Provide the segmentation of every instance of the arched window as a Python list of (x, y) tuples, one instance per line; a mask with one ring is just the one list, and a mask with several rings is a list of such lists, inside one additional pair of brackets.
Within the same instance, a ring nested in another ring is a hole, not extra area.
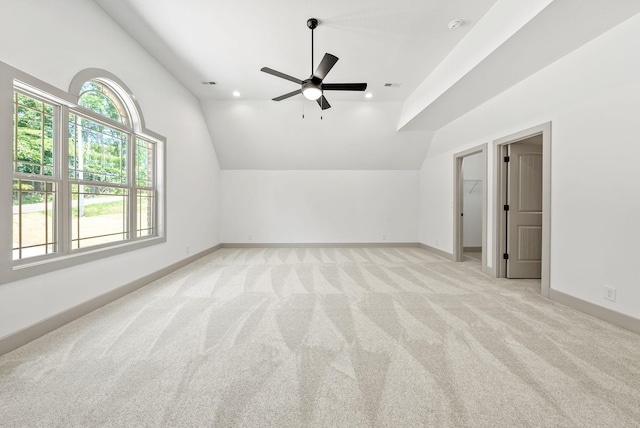
[(71, 256), (76, 264), (80, 259), (93, 260), (104, 256), (163, 242), (164, 238), (164, 137), (146, 129), (140, 108), (127, 86), (114, 75), (104, 70), (88, 69), (76, 74), (68, 94), (16, 70), (6, 67), (7, 71), (14, 74), (13, 116), (1, 118), (3, 124), (13, 130), (11, 178), (13, 182), (13, 231), (0, 240), (8, 245), (12, 242), (13, 266), (2, 274), (10, 280), (65, 266)]
[(82, 86), (78, 100), (78, 104), (93, 111), (98, 114), (127, 125), (130, 124), (128, 115), (120, 98), (106, 85), (97, 81), (88, 81)]
[[(69, 122), (69, 175), (72, 201), (77, 202), (77, 209), (72, 209), (72, 249), (80, 249), (110, 243), (141, 239), (158, 234), (158, 139), (144, 132), (139, 108), (129, 90), (119, 79), (106, 71), (93, 69), (78, 73), (70, 88), (78, 91), (78, 103), (83, 109), (70, 109)], [(96, 217), (103, 219), (98, 225)]]

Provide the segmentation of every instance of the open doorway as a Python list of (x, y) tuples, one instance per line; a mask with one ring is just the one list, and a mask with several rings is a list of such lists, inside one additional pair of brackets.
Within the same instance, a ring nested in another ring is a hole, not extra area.
[(454, 219), (454, 261), (462, 261), (471, 259), (480, 261), (483, 273), (487, 271), (486, 242), (486, 218), (487, 144), (483, 144), (454, 155), (454, 205), (453, 209)]
[(550, 232), (550, 122), (500, 139), (495, 141), (495, 159), (494, 168), (495, 178), (493, 222), (494, 240), (494, 264), (496, 277), (509, 278), (541, 278), (541, 294), (545, 297), (549, 296)]
[(482, 250), (482, 218), (485, 159), (482, 152), (463, 157), (462, 168), (462, 233), (463, 255), (464, 259), (472, 259), (481, 260)]

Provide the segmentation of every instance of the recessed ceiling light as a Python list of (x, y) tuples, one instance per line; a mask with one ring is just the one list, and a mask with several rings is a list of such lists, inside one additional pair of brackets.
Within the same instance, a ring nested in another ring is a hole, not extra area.
[(449, 22), (448, 26), (449, 30), (453, 30), (458, 28), (462, 25), (463, 21), (459, 19), (455, 19), (450, 22)]
[(373, 97), (373, 95), (370, 91), (369, 93), (366, 93), (365, 95), (366, 99), (367, 97), (368, 99)]
[(241, 95), (239, 91), (234, 91), (233, 94), (234, 97), (240, 97), (240, 95)]

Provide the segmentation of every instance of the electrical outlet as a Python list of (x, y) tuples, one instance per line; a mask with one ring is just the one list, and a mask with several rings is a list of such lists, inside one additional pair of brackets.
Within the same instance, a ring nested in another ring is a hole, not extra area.
[(382, 240), (385, 241), (386, 239), (386, 234), (382, 234)]
[(248, 234), (248, 240), (251, 241), (252, 239), (252, 234)]
[(188, 245), (186, 248), (186, 254), (189, 254), (190, 253), (190, 249)]
[(439, 244), (439, 242), (436, 238), (435, 243), (437, 247)]
[(611, 287), (607, 286), (604, 286), (605, 295), (604, 296), (605, 299), (614, 302), (616, 301), (616, 288)]

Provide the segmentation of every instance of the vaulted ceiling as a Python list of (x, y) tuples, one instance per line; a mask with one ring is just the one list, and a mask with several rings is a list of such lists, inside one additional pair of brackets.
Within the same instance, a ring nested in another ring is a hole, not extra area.
[[(94, 0), (119, 24), (199, 99), (222, 169), (420, 169), (433, 134), (438, 129), (640, 11), (640, 2), (633, 0), (530, 0), (526, 2), (510, 0), (277, 0), (180, 0)], [(277, 103), (270, 99), (297, 89), (296, 84), (259, 71), (265, 66), (305, 80), (311, 73), (311, 32), (305, 24), (310, 17), (321, 21), (315, 32), (315, 68), (326, 51), (340, 58), (325, 82), (367, 82), (372, 98), (365, 98), (362, 92), (326, 92), (332, 108), (322, 112), (314, 101), (307, 101), (300, 95)], [(448, 23), (457, 18), (464, 22), (458, 29), (449, 30)]]

